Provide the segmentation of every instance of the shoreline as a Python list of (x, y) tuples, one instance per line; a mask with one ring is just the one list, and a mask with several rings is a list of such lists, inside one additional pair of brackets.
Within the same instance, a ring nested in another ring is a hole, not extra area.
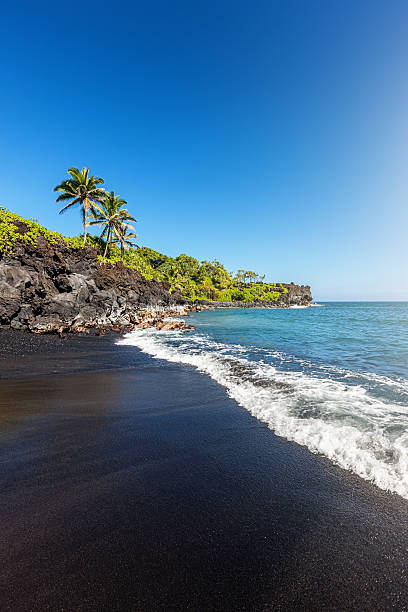
[[(0, 515), (3, 524), (2, 569), (3, 586), (0, 596), (3, 609), (160, 610), (201, 609), (224, 610), (361, 610), (402, 609), (408, 598), (408, 586), (405, 574), (408, 558), (407, 501), (381, 490), (299, 446), (277, 436), (231, 399), (223, 388), (191, 367), (153, 359), (136, 348), (116, 345), (117, 336), (72, 336), (64, 341), (52, 335), (39, 360), (36, 346), (18, 348), (17, 336), (8, 340), (16, 347), (14, 359), (9, 359), (6, 346), (2, 350), (2, 380), (0, 384), (2, 484)], [(41, 344), (46, 337), (26, 336)]]
[(124, 334), (138, 328), (143, 329), (154, 327), (159, 330), (170, 331), (178, 329), (187, 330), (195, 328), (184, 321), (165, 321), (177, 317), (188, 317), (191, 312), (199, 312), (211, 309), (299, 309), (320, 306), (316, 303), (283, 305), (276, 305), (272, 303), (248, 302), (217, 302), (197, 301), (187, 304), (175, 304), (167, 306), (146, 305), (132, 312), (129, 320), (121, 323), (114, 322), (101, 324), (83, 321), (78, 325), (68, 326), (64, 325), (36, 330), (23, 327), (14, 327), (10, 325), (0, 325), (0, 334), (17, 332), (28, 333), (36, 336), (47, 337), (54, 335), (64, 338), (74, 335), (91, 335), (100, 336), (112, 333)]
[(307, 304), (303, 304), (277, 305), (272, 302), (264, 302), (266, 303), (258, 302), (207, 302), (207, 301), (202, 304), (211, 308), (223, 308), (228, 309), (239, 308), (243, 309), (248, 308), (273, 309), (282, 309), (301, 308), (305, 308), (312, 307), (320, 305), (313, 302)]

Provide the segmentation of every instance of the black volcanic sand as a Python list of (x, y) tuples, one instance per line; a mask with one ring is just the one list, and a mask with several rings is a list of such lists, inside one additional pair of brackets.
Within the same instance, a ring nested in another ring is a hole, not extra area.
[(0, 332), (1, 355), (0, 412), (1, 494), (0, 501), (1, 539), (1, 610), (60, 611), (87, 610), (205, 611), (328, 610), (407, 610), (408, 599), (408, 501), (382, 491), (304, 449), (279, 438), (227, 397), (225, 390), (193, 369), (154, 360), (132, 347), (116, 346), (113, 337), (44, 338)]

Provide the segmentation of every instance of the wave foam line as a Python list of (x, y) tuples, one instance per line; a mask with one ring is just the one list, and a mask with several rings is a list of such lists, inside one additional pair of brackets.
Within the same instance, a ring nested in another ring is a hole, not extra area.
[(184, 336), (179, 332), (167, 333), (165, 337), (159, 332), (151, 330), (137, 330), (126, 335), (119, 343), (136, 346), (156, 358), (190, 365), (195, 367), (226, 388), (229, 395), (259, 420), (265, 423), (278, 435), (308, 448), (311, 452), (324, 455), (337, 465), (352, 472), (384, 489), (408, 499), (408, 408), (371, 397), (361, 385), (350, 385), (328, 378), (314, 377), (299, 371), (293, 372), (281, 371), (269, 364), (250, 361), (244, 357), (231, 356), (228, 345), (222, 346), (197, 336)]

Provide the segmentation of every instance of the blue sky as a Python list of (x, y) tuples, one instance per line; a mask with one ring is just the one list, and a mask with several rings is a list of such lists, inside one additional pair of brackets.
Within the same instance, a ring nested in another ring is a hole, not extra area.
[(219, 259), (230, 271), (245, 267), (266, 274), (269, 280), (310, 284), (316, 299), (408, 299), (408, 69), (408, 3), (404, 1), (350, 0), (183, 1), (151, 2), (70, 2), (4, 2), (0, 27), (1, 78), (0, 203), (24, 216), (34, 216), (49, 228), (76, 235), (82, 227), (78, 210), (59, 216), (53, 187), (65, 177), (68, 166), (88, 167), (124, 198), (138, 221), (139, 242), (173, 256), (183, 252), (201, 259)]

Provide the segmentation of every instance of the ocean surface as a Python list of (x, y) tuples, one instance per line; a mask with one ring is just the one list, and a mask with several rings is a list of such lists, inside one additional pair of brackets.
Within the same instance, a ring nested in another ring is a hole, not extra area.
[(311, 452), (323, 455), (339, 466), (353, 472), (381, 488), (408, 498), (408, 302), (332, 303), (315, 307), (283, 309), (220, 309), (191, 314), (188, 321), (198, 329), (190, 333), (149, 330), (136, 330), (124, 337), (119, 343), (136, 346), (154, 357), (193, 366), (225, 387), (232, 398), (278, 435), (308, 448)]

